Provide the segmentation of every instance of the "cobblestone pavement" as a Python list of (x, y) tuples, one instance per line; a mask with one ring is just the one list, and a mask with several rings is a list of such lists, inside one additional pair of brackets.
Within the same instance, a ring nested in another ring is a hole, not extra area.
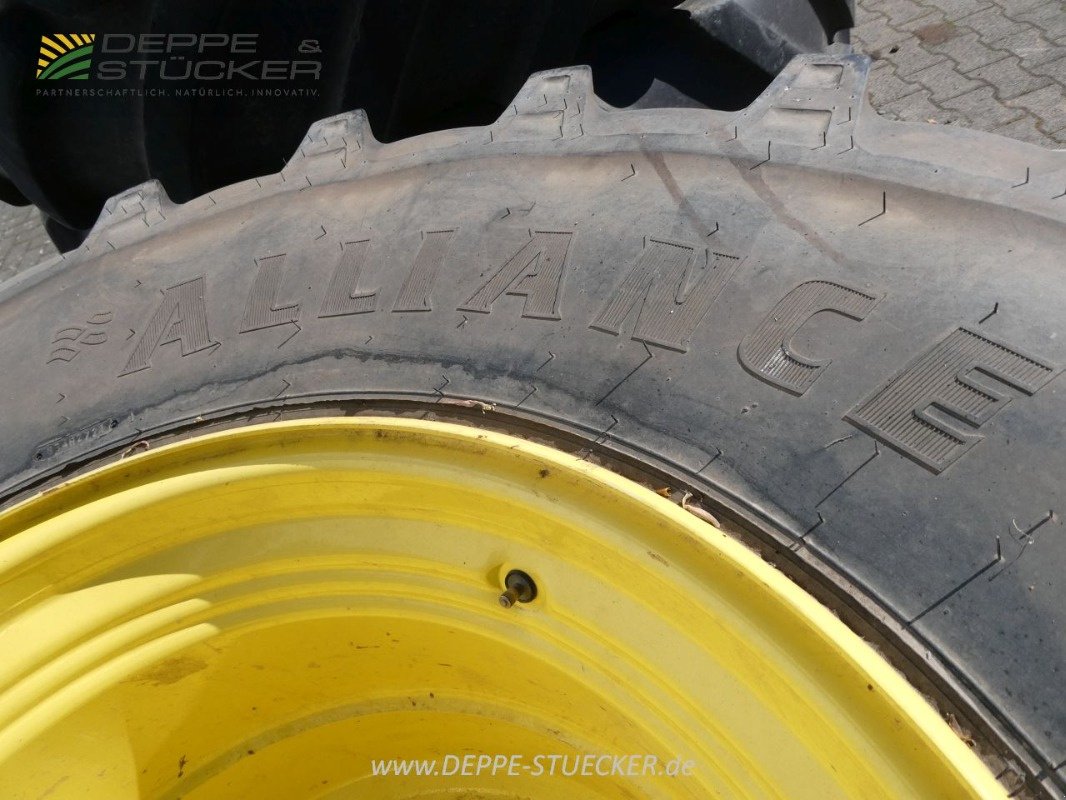
[[(959, 125), (989, 131), (1047, 147), (1066, 147), (1066, 3), (1059, 0), (858, 0), (853, 42), (857, 51), (868, 53), (874, 59), (869, 91), (874, 107), (885, 116), (907, 121)], [(0, 202), (0, 280), (56, 254), (34, 208), (13, 208)]]
[(854, 48), (874, 58), (869, 89), (872, 103), (883, 115), (907, 121), (960, 125), (996, 133), (1051, 148), (1066, 148), (1066, 3), (1056, 0), (858, 0)]

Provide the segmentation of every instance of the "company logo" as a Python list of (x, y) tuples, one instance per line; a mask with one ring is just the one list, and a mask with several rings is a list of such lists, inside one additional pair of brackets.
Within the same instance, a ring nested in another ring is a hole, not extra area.
[(36, 74), (38, 80), (70, 79), (75, 80), (87, 80), (90, 74), (92, 55), (96, 34), (48, 34), (42, 36)]
[[(259, 33), (125, 33), (104, 32), (93, 34), (42, 34), (33, 95), (40, 97), (218, 97), (317, 96), (323, 63), (319, 40), (292, 37), (290, 41), (261, 46)], [(38, 81), (68, 79), (90, 82), (71, 85), (64, 82), (45, 84)]]

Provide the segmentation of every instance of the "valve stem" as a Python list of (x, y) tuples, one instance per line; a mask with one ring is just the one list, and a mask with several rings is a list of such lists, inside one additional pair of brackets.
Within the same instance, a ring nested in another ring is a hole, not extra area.
[(504, 579), (505, 590), (499, 597), (499, 603), (504, 608), (511, 608), (517, 603), (527, 603), (533, 600), (537, 594), (537, 588), (531, 577), (526, 573), (520, 570), (511, 570)]

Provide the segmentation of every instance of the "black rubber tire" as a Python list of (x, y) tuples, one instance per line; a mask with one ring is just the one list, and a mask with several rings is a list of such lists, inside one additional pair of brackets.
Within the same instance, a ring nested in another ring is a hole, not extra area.
[(889, 123), (876, 117), (862, 100), (868, 60), (797, 57), (753, 106), (735, 114), (691, 110), (615, 112), (596, 102), (585, 68), (536, 74), (498, 123), (379, 145), (358, 112), (317, 123), (284, 171), (175, 206), (151, 183), (112, 199), (83, 248), (0, 285), (1, 496), (9, 503), (130, 445), (221, 420), (377, 408), (469, 413), (483, 424), (534, 429), (636, 464), (701, 497), (880, 646), (972, 736), (1004, 781), (1031, 793), (1062, 794), (1066, 756), (1066, 627), (1066, 537), (1061, 527), (1066, 469), (1060, 366), (1065, 364), (1066, 155), (975, 132)]

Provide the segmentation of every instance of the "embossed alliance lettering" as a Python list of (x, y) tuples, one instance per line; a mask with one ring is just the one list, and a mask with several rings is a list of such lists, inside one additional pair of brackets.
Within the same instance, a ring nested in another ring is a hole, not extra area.
[(650, 238), (643, 252), (625, 279), (589, 327), (616, 335), (620, 334), (623, 323), (635, 310), (638, 315), (631, 338), (686, 353), (693, 334), (702, 319), (717, 299), (740, 264), (740, 259), (715, 255), (701, 276), (693, 282), (691, 274), (695, 251), (692, 246)]
[(458, 310), (485, 313), (490, 312), (492, 304), (504, 293), (527, 297), (522, 316), (541, 319), (557, 320), (561, 318), (559, 314), (559, 298), (565, 260), (573, 233), (567, 232), (536, 231), (530, 240), (522, 247), (482, 286)]
[[(845, 419), (930, 470), (939, 474), (983, 438), (976, 431), (1011, 400), (1011, 390), (1030, 396), (1047, 383), (1058, 370), (1048, 363), (975, 331), (960, 326), (852, 409)], [(632, 325), (631, 338), (684, 353), (690, 348), (693, 335), (743, 262), (741, 258), (716, 254), (699, 270), (693, 267), (700, 251), (684, 243), (651, 238), (588, 326), (618, 336), (626, 325)], [(762, 380), (799, 396), (805, 393), (831, 362), (798, 356), (790, 347), (791, 340), (812, 315), (829, 310), (862, 321), (879, 301), (875, 295), (832, 281), (817, 280), (804, 283), (791, 290), (738, 345), (739, 363)], [(523, 317), (558, 320), (573, 232), (535, 231), (458, 309), (487, 314), (504, 294), (524, 297)], [(208, 330), (204, 275), (166, 289), (136, 342), (120, 376), (147, 369), (159, 347), (176, 343), (182, 357), (218, 346)], [(259, 258), (239, 329), (241, 333), (298, 322), (302, 304), (282, 291), (287, 255)], [(321, 305), (320, 318), (372, 312), (378, 307), (378, 290), (362, 288), (361, 282), (371, 249), (370, 239), (344, 242)], [(456, 229), (423, 232), (423, 240), (390, 310), (402, 312), (431, 311), (433, 288)]]
[(830, 363), (831, 359), (812, 359), (796, 353), (791, 346), (791, 341), (805, 323), (819, 312), (832, 311), (855, 320), (862, 321), (878, 302), (876, 297), (854, 288), (828, 281), (808, 281), (796, 287), (777, 303), (756, 329), (746, 336), (738, 348), (738, 360), (747, 370), (764, 381), (797, 395), (802, 395), (809, 389)]
[(180, 344), (182, 357), (213, 347), (217, 344), (209, 334), (205, 298), (205, 277), (201, 276), (163, 291), (163, 299), (146, 326), (120, 375), (124, 375), (151, 367), (151, 356), (159, 346), (176, 342)]
[(901, 372), (849, 412), (845, 419), (934, 472), (940, 473), (984, 437), (951, 422), (948, 418), (977, 429), (1011, 401), (1010, 395), (998, 388), (991, 379), (1027, 395), (1032, 395), (1054, 377), (1055, 369), (1041, 359), (1023, 353), (986, 335), (960, 327), (916, 359)]

